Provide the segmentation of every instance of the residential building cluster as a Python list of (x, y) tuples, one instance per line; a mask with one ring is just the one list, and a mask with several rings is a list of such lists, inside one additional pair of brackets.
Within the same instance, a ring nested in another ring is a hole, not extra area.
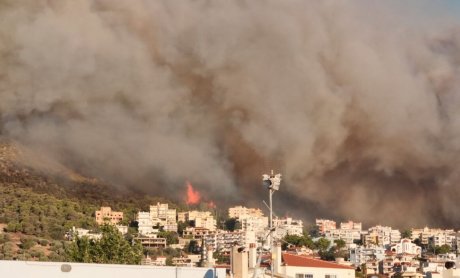
[[(326, 219), (317, 219), (316, 223), (319, 234), (332, 242), (341, 239), (346, 243), (346, 248), (349, 253), (349, 262), (357, 268), (364, 269), (367, 275), (384, 275), (389, 278), (405, 272), (407, 277), (421, 277), (428, 274), (428, 277), (437, 277), (436, 273), (446, 270), (445, 263), (449, 261), (455, 261), (456, 257), (454, 253), (442, 254), (435, 254), (438, 247), (445, 246), (451, 252), (457, 251), (460, 241), (460, 234), (453, 230), (435, 229), (426, 227), (421, 229), (411, 229), (409, 234), (406, 233), (404, 238), (399, 230), (388, 226), (377, 225), (365, 230), (362, 229), (362, 223), (350, 221), (340, 223), (340, 229), (335, 221)], [(431, 250), (429, 255), (427, 250)]]
[[(340, 240), (345, 243), (340, 250), (348, 254), (347, 259), (330, 264), (315, 258), (319, 253), (305, 247), (288, 250), (284, 253), (277, 249), (270, 249), (274, 253), (269, 256), (275, 272), (296, 277), (317, 277), (309, 274), (328, 272), (335, 268), (337, 277), (351, 270), (360, 269), (367, 275), (383, 275), (394, 278), (398, 274), (405, 273), (411, 277), (423, 277), (418, 274), (436, 278), (435, 274), (446, 270), (446, 263), (457, 259), (454, 253), (436, 254), (436, 248), (448, 248), (448, 251), (456, 251), (460, 242), (460, 234), (452, 230), (424, 228), (401, 232), (397, 229), (387, 226), (377, 225), (364, 230), (361, 222), (348, 221), (339, 223), (328, 219), (316, 219), (317, 230), (320, 237), (328, 239), (332, 246)], [(268, 250), (269, 220), (260, 209), (238, 206), (229, 208), (226, 219), (234, 221), (234, 230), (224, 226), (223, 221), (219, 227), (215, 214), (210, 211), (191, 210), (179, 212), (167, 204), (158, 203), (149, 206), (149, 211), (139, 211), (136, 216), (137, 230), (135, 237), (145, 248), (164, 248), (168, 246), (185, 250), (194, 242), (197, 252), (186, 252), (172, 259), (172, 263), (177, 266), (196, 266), (205, 264), (209, 266), (216, 264), (213, 254), (224, 254), (240, 261), (245, 251), (235, 253), (235, 246), (247, 251), (248, 261), (243, 258), (242, 264), (254, 267), (256, 250)], [(274, 217), (273, 222), (274, 229), (271, 234), (275, 243), (281, 243), (286, 235), (304, 236), (304, 226), (301, 220), (288, 217)], [(116, 226), (121, 233), (126, 234), (129, 228), (120, 224), (123, 220), (123, 212), (114, 211), (109, 207), (102, 207), (95, 214), (95, 219), (98, 224), (108, 223)], [(74, 227), (69, 236), (87, 236), (96, 240), (100, 238), (99, 234)], [(143, 262), (144, 264), (161, 266), (166, 264), (166, 258), (162, 256), (152, 258), (146, 257)], [(175, 243), (169, 242), (163, 232), (172, 232), (179, 236)], [(431, 247), (435, 254), (426, 255)], [(320, 238), (313, 238), (314, 242)]]
[(336, 227), (336, 222), (331, 220), (317, 219), (316, 222), (319, 232), (326, 238), (332, 242), (336, 240), (340, 239), (344, 240), (347, 246), (351, 246), (356, 241), (361, 239), (361, 234), (363, 233), (362, 228), (362, 223), (358, 222), (349, 221), (340, 223), (340, 227), (338, 230)]
[(421, 244), (428, 245), (440, 246), (447, 245), (453, 249), (457, 249), (457, 247), (460, 247), (460, 234), (456, 233), (454, 230), (450, 229), (442, 230), (444, 229), (435, 229), (426, 227), (421, 229), (411, 229), (411, 239), (414, 240), (419, 239)]

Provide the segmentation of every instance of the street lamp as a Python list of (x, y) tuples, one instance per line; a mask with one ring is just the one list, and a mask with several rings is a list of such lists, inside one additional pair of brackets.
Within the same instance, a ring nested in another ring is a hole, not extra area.
[[(272, 234), (273, 230), (273, 215), (272, 196), (274, 192), (279, 190), (279, 188), (281, 181), (281, 174), (277, 174), (275, 175), (273, 170), (271, 170), (271, 174), (270, 175), (264, 174), (262, 175), (263, 179), (263, 185), (269, 189), (269, 207), (270, 211), (269, 220), (269, 227), (270, 249), (272, 253), (272, 257), (273, 257), (273, 238)], [(273, 277), (273, 260), (272, 258), (271, 272), (271, 276)]]

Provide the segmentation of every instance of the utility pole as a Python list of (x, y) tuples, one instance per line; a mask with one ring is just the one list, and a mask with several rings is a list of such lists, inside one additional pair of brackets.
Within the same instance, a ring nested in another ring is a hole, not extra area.
[(269, 188), (269, 208), (270, 212), (269, 217), (269, 242), (271, 253), (272, 258), (271, 269), (271, 277), (275, 276), (274, 275), (273, 258), (273, 254), (275, 246), (274, 247), (273, 240), (273, 234), (272, 236), (273, 228), (273, 210), (272, 195), (273, 195), (275, 191), (279, 190), (279, 188), (281, 180), (281, 174), (277, 174), (275, 175), (273, 170), (271, 170), (271, 174), (270, 175), (264, 174), (263, 177), (263, 185), (267, 187), (268, 190)]

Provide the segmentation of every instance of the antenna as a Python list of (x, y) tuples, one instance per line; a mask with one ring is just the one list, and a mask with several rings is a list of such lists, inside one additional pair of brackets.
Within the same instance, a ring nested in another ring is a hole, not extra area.
[[(264, 174), (262, 176), (262, 182), (265, 187), (269, 190), (269, 208), (270, 212), (269, 221), (269, 233), (268, 235), (270, 240), (269, 242), (271, 249), (272, 253), (273, 251), (273, 239), (272, 232), (274, 231), (273, 226), (273, 213), (272, 196), (274, 192), (279, 190), (280, 185), (281, 181), (281, 174), (277, 174), (275, 175), (273, 170), (271, 170), (271, 174), (270, 175)], [(271, 269), (271, 276), (272, 278), (274, 274), (273, 271), (274, 271), (273, 266), (273, 262), (272, 260)]]

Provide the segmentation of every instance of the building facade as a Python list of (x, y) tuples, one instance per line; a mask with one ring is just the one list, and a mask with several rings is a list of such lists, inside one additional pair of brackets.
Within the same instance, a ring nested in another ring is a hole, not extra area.
[(101, 207), (101, 209), (95, 212), (95, 219), (97, 224), (101, 225), (105, 223), (117, 224), (121, 221), (123, 220), (123, 212), (113, 211), (112, 211), (111, 207)]
[(362, 224), (361, 222), (357, 222), (349, 221), (347, 222), (341, 222), (340, 225), (340, 229), (345, 230), (356, 230), (361, 231), (362, 229)]
[(294, 219), (288, 217), (286, 218), (277, 218), (273, 219), (273, 225), (276, 229), (274, 233), (275, 238), (282, 238), (287, 235), (295, 235), (302, 236), (303, 234), (303, 224), (302, 220)]
[(215, 231), (217, 227), (217, 222), (211, 213), (212, 212), (206, 211), (186, 211), (188, 212), (184, 212), (178, 213), (178, 221), (184, 222), (193, 221), (194, 221), (194, 226), (197, 228), (203, 228), (207, 229), (211, 231)]
[(391, 251), (396, 253), (397, 254), (405, 254), (417, 256), (421, 256), (421, 254), (422, 250), (420, 246), (418, 246), (410, 241), (410, 239), (402, 239), (399, 243), (391, 245), (390, 249)]
[(400, 231), (387, 226), (382, 226), (379, 225), (369, 228), (368, 233), (364, 233), (362, 239), (363, 237), (363, 243), (367, 246), (374, 245), (386, 247), (386, 248), (393, 244), (399, 243), (401, 239), (401, 235)]
[(262, 211), (260, 209), (256, 208), (248, 208), (241, 206), (235, 206), (237, 207), (232, 207), (228, 209), (228, 217), (230, 218), (234, 218), (238, 219), (248, 217), (262, 217), (263, 215)]
[(316, 219), (316, 224), (318, 227), (320, 234), (324, 235), (326, 232), (327, 231), (334, 229), (337, 229), (336, 224), (336, 222), (332, 220), (322, 219)]
[[(369, 248), (367, 248), (363, 246), (358, 246), (354, 248), (351, 248), (349, 251), (350, 257), (350, 261), (353, 265), (357, 267), (363, 264), (368, 262), (372, 262), (376, 261), (377, 262), (383, 260), (385, 257), (385, 248), (376, 246)], [(375, 267), (377, 268), (378, 266), (376, 263)]]
[(152, 222), (154, 226), (160, 226), (166, 231), (178, 232), (177, 231), (177, 223), (176, 219), (177, 215), (176, 209), (170, 209), (168, 204), (166, 203), (164, 204), (158, 203), (155, 205), (151, 205), (150, 208), (150, 215)]

